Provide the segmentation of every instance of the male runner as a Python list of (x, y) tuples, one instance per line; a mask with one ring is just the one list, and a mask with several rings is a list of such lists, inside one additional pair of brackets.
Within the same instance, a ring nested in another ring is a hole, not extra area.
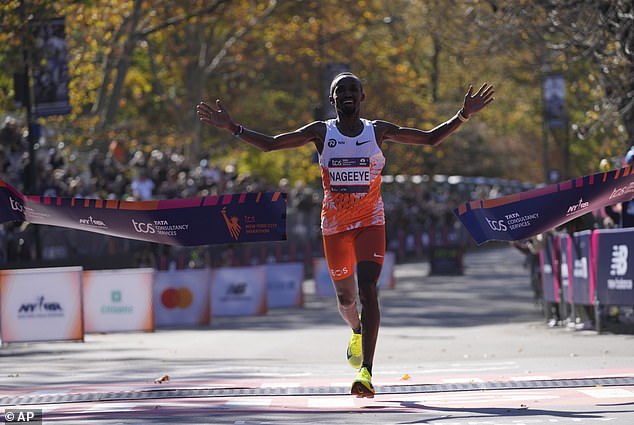
[[(380, 318), (377, 285), (385, 252), (385, 221), (383, 204), (380, 192), (381, 174), (385, 161), (381, 148), (385, 141), (407, 144), (436, 146), (477, 112), (493, 101), (494, 87), (485, 82), (474, 95), (472, 85), (465, 96), (463, 106), (452, 118), (429, 131), (403, 127), (381, 120), (372, 121), (360, 118), (360, 106), (365, 97), (361, 81), (356, 75), (346, 72), (335, 76), (330, 87), (330, 101), (336, 110), (337, 118), (325, 121), (315, 121), (296, 130), (272, 136), (259, 133), (234, 122), (218, 99), (213, 106), (203, 101), (197, 105), (198, 118), (204, 123), (229, 130), (237, 137), (263, 151), (269, 151), (299, 147), (313, 142), (319, 155), (324, 193), (321, 217), (321, 225), (326, 259), (336, 292), (339, 311), (352, 330), (347, 352), (349, 363), (359, 372), (351, 387), (351, 394), (361, 397), (373, 397), (375, 393), (371, 380), (374, 354), (377, 340)], [(357, 287), (361, 308), (360, 316), (356, 303)], [(354, 279), (355, 265), (357, 273), (357, 286)]]

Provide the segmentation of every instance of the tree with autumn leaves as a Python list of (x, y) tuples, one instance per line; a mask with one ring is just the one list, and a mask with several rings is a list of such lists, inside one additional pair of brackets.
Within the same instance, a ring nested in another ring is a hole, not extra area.
[(387, 144), (388, 174), (450, 174), (479, 175), (543, 182), (543, 143), (542, 85), (545, 74), (555, 71), (565, 76), (567, 127), (546, 147), (553, 164), (570, 176), (596, 172), (600, 158), (621, 156), (634, 141), (633, 11), (631, 2), (620, 0), (477, 1), (471, 0), (359, 0), (344, 2), (332, 0), (162, 0), (65, 1), (9, 0), (0, 4), (0, 115), (22, 116), (14, 104), (13, 74), (23, 69), (23, 52), (34, 48), (28, 22), (60, 16), (66, 16), (72, 114), (41, 120), (59, 141), (80, 150), (104, 149), (114, 137), (138, 146), (169, 146), (182, 152), (193, 164), (204, 158), (219, 166), (234, 162), (240, 172), (256, 174), (275, 184), (281, 177), (313, 183), (319, 182), (313, 152), (308, 148), (270, 156), (239, 145), (226, 133), (199, 127), (193, 109), (198, 100), (221, 96), (237, 120), (269, 134), (292, 129), (322, 116), (324, 99), (324, 71), (330, 63), (346, 64), (365, 81), (365, 116), (423, 128), (433, 126), (455, 113), (468, 84), (488, 81), (496, 85), (496, 103), (433, 151)]

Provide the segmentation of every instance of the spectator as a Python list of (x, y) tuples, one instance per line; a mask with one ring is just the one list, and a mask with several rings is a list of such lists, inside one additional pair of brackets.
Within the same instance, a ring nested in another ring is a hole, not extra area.
[(148, 173), (146, 169), (140, 168), (137, 172), (137, 176), (133, 180), (130, 186), (133, 198), (140, 201), (152, 199), (155, 186), (155, 183), (148, 177)]

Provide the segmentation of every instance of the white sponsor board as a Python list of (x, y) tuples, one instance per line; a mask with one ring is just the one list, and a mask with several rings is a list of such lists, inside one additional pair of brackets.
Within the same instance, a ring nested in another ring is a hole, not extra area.
[(83, 281), (85, 329), (86, 333), (95, 332), (154, 331), (154, 320), (152, 296), (152, 289), (154, 270), (149, 268), (135, 269), (84, 271)]
[[(322, 258), (315, 258), (313, 263), (314, 267), (315, 293), (318, 296), (334, 296), (335, 294), (333, 283), (325, 258), (321, 257)], [(393, 289), (395, 286), (394, 271), (396, 257), (394, 252), (389, 251), (385, 253), (383, 266), (379, 277), (378, 284), (379, 288), (388, 289)]]
[(265, 270), (263, 266), (255, 266), (251, 267), (224, 267), (213, 270), (211, 290), (210, 292), (212, 316), (242, 316), (263, 315), (267, 313), (268, 306)]
[(3, 343), (38, 341), (83, 340), (84, 332), (81, 298), (82, 267), (61, 267), (57, 268), (23, 269), (19, 270), (0, 270), (0, 334)]
[(155, 327), (183, 326), (201, 326), (210, 324), (210, 302), (209, 291), (212, 275), (210, 269), (191, 269), (187, 270), (161, 271), (155, 273), (153, 289)]
[(303, 294), (304, 268), (303, 263), (282, 263), (278, 264), (270, 264), (265, 266), (266, 280), (268, 291), (268, 308), (293, 307), (299, 307), (303, 306), (304, 299)]

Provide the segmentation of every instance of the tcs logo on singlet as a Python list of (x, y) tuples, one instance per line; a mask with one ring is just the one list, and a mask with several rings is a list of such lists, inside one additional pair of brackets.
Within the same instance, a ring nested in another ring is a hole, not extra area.
[(346, 275), (350, 272), (349, 271), (347, 267), (344, 267), (340, 269), (329, 269), (330, 273), (333, 278), (341, 277)]
[(192, 304), (193, 300), (193, 295), (191, 291), (186, 287), (182, 287), (180, 288), (168, 288), (164, 290), (161, 294), (161, 302), (164, 307), (168, 309), (180, 308), (183, 309), (188, 308)]

